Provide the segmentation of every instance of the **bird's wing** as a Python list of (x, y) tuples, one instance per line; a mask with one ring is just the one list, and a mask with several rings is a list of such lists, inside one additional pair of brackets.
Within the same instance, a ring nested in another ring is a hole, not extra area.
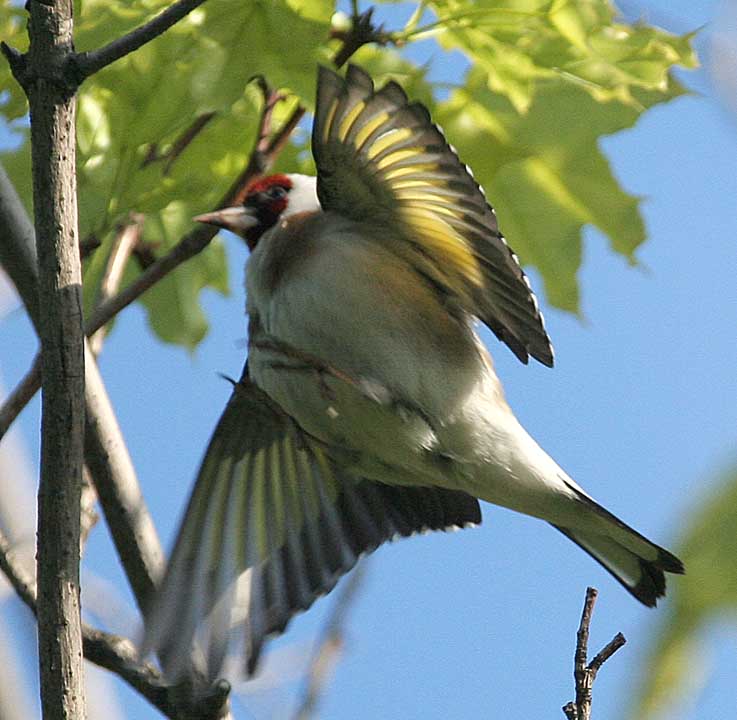
[(462, 492), (428, 487), (392, 487), (354, 477), (340, 470), (321, 445), (304, 434), (272, 400), (245, 378), (236, 386), (208, 447), (154, 608), (148, 616), (144, 650), (157, 652), (167, 673), (175, 678), (185, 675), (192, 656), (192, 643), (196, 641), (199, 665), (210, 681), (217, 678), (236, 627), (244, 632), (246, 669), (253, 673), (264, 641), (270, 634), (281, 632), (295, 612), (308, 608), (318, 596), (327, 593), (361, 556), (387, 540), (424, 530), (443, 529), (481, 522), (478, 500)]
[(392, 81), (375, 91), (371, 78), (362, 70), (351, 64), (344, 79), (325, 67), (320, 67), (312, 146), (318, 173), (317, 188), (321, 206), (357, 220), (383, 225), (399, 231), (380, 235), (378, 239), (403, 237), (405, 246), (396, 250), (411, 256), (414, 264), (432, 283), (458, 301), (463, 309), (478, 317), (526, 364), (530, 355), (546, 365), (553, 365), (553, 352), (535, 296), (518, 261), (498, 229), (495, 214), (468, 168), (462, 164), (422, 104), (409, 101), (401, 87)]

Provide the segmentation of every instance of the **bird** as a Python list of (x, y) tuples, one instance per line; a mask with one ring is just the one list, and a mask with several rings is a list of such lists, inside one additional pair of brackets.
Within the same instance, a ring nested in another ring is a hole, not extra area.
[(182, 676), (194, 650), (206, 679), (215, 680), (235, 645), (248, 675), (255, 673), (265, 640), (284, 631), (290, 619), (332, 589), (360, 557), (395, 537), (480, 524), (480, 500), (547, 521), (600, 563), (637, 600), (649, 607), (665, 594), (665, 573), (684, 573), (682, 562), (597, 503), (531, 438), (508, 406), (489, 351), (479, 338), (478, 325), (483, 324), (526, 365), (531, 358), (552, 368), (554, 354), (535, 295), (481, 188), (422, 104), (411, 100), (394, 80), (377, 89), (367, 71), (350, 64), (344, 76), (320, 65), (312, 135), (316, 176), (276, 173), (253, 181), (242, 204), (199, 215), (195, 220), (234, 232), (249, 246), (245, 285), (249, 343), (246, 365), (210, 441), (152, 610), (147, 614), (144, 647), (158, 654), (169, 676)]

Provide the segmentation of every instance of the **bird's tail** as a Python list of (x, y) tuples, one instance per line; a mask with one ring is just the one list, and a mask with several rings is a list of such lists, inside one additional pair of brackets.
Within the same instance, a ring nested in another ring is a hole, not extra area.
[(655, 606), (658, 598), (664, 595), (666, 586), (665, 573), (684, 574), (684, 564), (673, 554), (649, 540), (591, 499), (572, 484), (566, 483), (576, 494), (583, 506), (582, 511), (596, 514), (602, 522), (601, 531), (553, 525), (596, 560), (624, 586), (634, 597), (647, 606)]

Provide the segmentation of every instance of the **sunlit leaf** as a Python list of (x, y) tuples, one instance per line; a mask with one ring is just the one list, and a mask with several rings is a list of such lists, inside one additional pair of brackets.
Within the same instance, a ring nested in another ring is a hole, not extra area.
[[(24, 52), (28, 49), (27, 15), (18, 3), (12, 3), (7, 0), (0, 0), (0, 38), (9, 46), (20, 52)], [(27, 111), (27, 101), (24, 93), (12, 76), (9, 64), (4, 59), (0, 64), (0, 112), (6, 120), (12, 120), (23, 116)]]
[[(550, 303), (573, 312), (578, 310), (578, 287), (576, 275), (582, 259), (581, 230), (586, 223), (595, 226), (609, 237), (612, 248), (634, 262), (635, 249), (646, 239), (645, 230), (638, 208), (638, 200), (621, 189), (597, 143), (598, 138), (631, 126), (640, 115), (630, 104), (617, 101), (599, 102), (580, 86), (551, 81), (541, 86), (527, 112), (521, 116), (508, 100), (488, 90), (482, 70), (473, 70), (469, 74), (466, 86), (453, 92), (448, 100), (438, 105), (437, 116), (465, 162), (470, 165), (497, 211), (503, 232), (524, 263), (537, 267), (542, 275)], [(638, 103), (646, 107), (671, 95), (638, 93)]]
[(437, 16), (436, 37), (445, 48), (464, 50), (474, 66), (485, 70), (490, 89), (507, 97), (518, 112), (525, 112), (530, 106), (540, 80), (557, 77), (560, 81), (578, 84), (599, 100), (618, 99), (636, 106), (633, 89), (638, 88), (668, 92), (670, 68), (676, 64), (692, 69), (698, 63), (690, 44), (691, 36), (678, 36), (644, 24), (630, 25), (617, 22), (614, 7), (607, 2), (584, 0), (485, 0), (473, 3), (462, 0), (435, 0), (429, 4)]
[[(600, 137), (632, 125), (643, 111), (682, 92), (669, 73), (673, 66), (695, 67), (689, 36), (679, 37), (644, 24), (628, 25), (617, 21), (613, 7), (603, 0), (434, 0), (404, 28), (384, 27), (402, 45), (433, 36), (444, 50), (462, 52), (472, 70), (449, 95), (427, 81), (427, 71), (392, 47), (364, 46), (355, 56), (381, 84), (391, 77), (430, 109), (486, 189), (500, 216), (503, 230), (524, 262), (540, 269), (550, 302), (574, 312), (578, 307), (577, 271), (582, 257), (581, 230), (590, 223), (608, 235), (612, 248), (634, 262), (635, 248), (646, 239), (637, 201), (620, 187), (597, 143)], [(338, 43), (329, 36), (335, 3), (325, 0), (278, 0), (242, 3), (209, 0), (158, 39), (87, 80), (80, 89), (77, 120), (80, 235), (106, 240), (132, 212), (146, 214), (145, 239), (161, 256), (191, 227), (188, 218), (213, 207), (242, 170), (253, 145), (262, 98), (250, 79), (258, 74), (292, 98), (276, 108), (277, 125), (298, 101), (312, 109), (317, 62), (328, 62)], [(206, 330), (196, 293), (209, 282), (224, 288), (226, 273), (223, 255), (208, 250), (209, 260), (194, 259), (195, 270), (178, 269), (152, 297), (144, 296), (153, 327), (162, 338), (192, 347)], [(79, 0), (75, 5), (75, 42), (79, 51), (94, 50), (145, 21), (168, 5), (168, 0)], [(278, 169), (313, 172), (307, 117), (278, 161)], [(30, 208), (30, 169), (27, 140), (20, 151), (2, 159)], [(7, 0), (0, 0), (8, 11), (0, 22), (6, 40), (24, 49), (25, 13)], [(9, 119), (25, 113), (24, 96), (3, 65), (0, 80), (9, 91), (0, 96), (0, 111)], [(90, 306), (111, 243), (105, 241), (86, 265), (86, 308)], [(138, 272), (132, 263), (127, 278)], [(166, 314), (176, 307), (177, 318)]]

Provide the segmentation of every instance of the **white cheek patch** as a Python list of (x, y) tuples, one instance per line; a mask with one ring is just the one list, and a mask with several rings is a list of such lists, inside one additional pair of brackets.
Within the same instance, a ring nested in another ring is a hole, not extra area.
[(289, 198), (287, 206), (281, 215), (283, 219), (296, 214), (307, 212), (313, 212), (321, 209), (317, 194), (315, 177), (297, 174), (290, 174), (286, 176), (292, 181), (292, 188), (289, 192)]

